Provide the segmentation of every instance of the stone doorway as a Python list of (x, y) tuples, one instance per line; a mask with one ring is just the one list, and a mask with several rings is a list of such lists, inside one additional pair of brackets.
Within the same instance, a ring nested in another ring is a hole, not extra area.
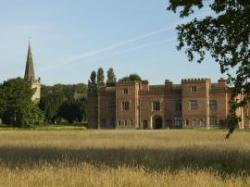
[(154, 116), (153, 119), (153, 129), (162, 129), (163, 127), (163, 121), (161, 116)]

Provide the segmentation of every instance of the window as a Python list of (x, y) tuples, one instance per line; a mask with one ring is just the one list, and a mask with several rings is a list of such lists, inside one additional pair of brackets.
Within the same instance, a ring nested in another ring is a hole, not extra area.
[(123, 90), (124, 95), (127, 95), (128, 93), (128, 89), (127, 88)]
[(124, 111), (128, 111), (129, 109), (129, 102), (127, 101), (123, 101), (122, 104), (122, 110)]
[(174, 127), (179, 128), (182, 126), (182, 118), (180, 117), (175, 117), (174, 120)]
[(211, 126), (216, 126), (217, 124), (217, 117), (215, 116), (210, 116), (210, 120), (209, 121)]
[(196, 110), (198, 108), (198, 104), (197, 100), (190, 100), (190, 109), (192, 110)]
[(194, 93), (198, 92), (197, 91), (197, 86), (192, 86), (191, 88), (191, 92)]
[(182, 111), (182, 104), (180, 100), (177, 100), (175, 104), (175, 109), (178, 113), (178, 111)]
[(215, 100), (210, 100), (209, 104), (210, 108), (210, 110), (215, 111), (217, 111), (217, 101)]
[(152, 105), (153, 112), (154, 111), (160, 111), (160, 102), (158, 101), (154, 101)]

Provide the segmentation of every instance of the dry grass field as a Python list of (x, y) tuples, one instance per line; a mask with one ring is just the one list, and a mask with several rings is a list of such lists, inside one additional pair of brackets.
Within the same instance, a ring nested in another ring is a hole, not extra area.
[(72, 131), (68, 130), (62, 131), (35, 131), (13, 130), (0, 131), (0, 186), (21, 186), (25, 187), (30, 186), (88, 186), (99, 187), (112, 186), (116, 187), (123, 186), (200, 186), (250, 186), (250, 131), (237, 131), (228, 141), (224, 141), (225, 131), (219, 130), (174, 130), (152, 131)]

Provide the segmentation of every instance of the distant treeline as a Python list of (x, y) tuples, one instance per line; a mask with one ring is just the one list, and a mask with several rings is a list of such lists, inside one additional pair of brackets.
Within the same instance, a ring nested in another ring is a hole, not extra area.
[(53, 86), (47, 86), (43, 85), (41, 89), (41, 99), (39, 105), (40, 109), (44, 112), (45, 116), (45, 121), (48, 123), (61, 123), (65, 121), (70, 122), (68, 123), (81, 122), (87, 119), (86, 111), (87, 105), (87, 85), (83, 84), (63, 85), (65, 84), (57, 84)]
[(41, 89), (41, 98), (39, 102), (35, 101), (36, 102), (31, 101), (31, 98), (35, 91), (31, 87), (31, 83), (24, 80), (20, 78), (15, 78), (3, 82), (0, 86), (0, 121), (8, 126), (15, 127), (34, 127), (41, 124), (48, 123), (53, 123), (51, 124), (66, 122), (73, 123), (77, 122), (78, 123), (85, 121), (87, 118), (86, 112), (87, 104), (87, 86), (84, 84), (67, 85), (57, 84), (53, 86), (47, 86), (43, 85)]
[(86, 94), (87, 92), (87, 85), (82, 83), (78, 83), (80, 84), (67, 84), (69, 85), (61, 84), (56, 84), (52, 86), (50, 86), (42, 85), (41, 90), (41, 97), (45, 97), (52, 93), (56, 93), (61, 94), (66, 98), (69, 99), (73, 99), (78, 94)]
[[(107, 72), (107, 79), (105, 79), (104, 70), (100, 68), (96, 71), (92, 71), (87, 85), (82, 83), (69, 85), (59, 84), (52, 86), (41, 85), (41, 96), (40, 101), (36, 102), (31, 101), (31, 98), (34, 92), (31, 87), (31, 83), (19, 78), (11, 79), (3, 82), (0, 86), (0, 121), (8, 126), (23, 127), (33, 127), (42, 124), (61, 124), (65, 122), (72, 123), (81, 123), (87, 121), (87, 97), (89, 93), (97, 94), (97, 87), (101, 85), (115, 86), (117, 81), (113, 68), (109, 68)], [(119, 80), (141, 80), (140, 76), (136, 74), (132, 74)]]

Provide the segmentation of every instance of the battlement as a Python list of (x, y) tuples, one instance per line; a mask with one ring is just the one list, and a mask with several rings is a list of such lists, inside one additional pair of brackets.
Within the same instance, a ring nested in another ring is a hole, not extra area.
[(189, 79), (182, 79), (182, 83), (203, 83), (207, 81), (211, 82), (211, 79), (207, 78), (193, 78)]

